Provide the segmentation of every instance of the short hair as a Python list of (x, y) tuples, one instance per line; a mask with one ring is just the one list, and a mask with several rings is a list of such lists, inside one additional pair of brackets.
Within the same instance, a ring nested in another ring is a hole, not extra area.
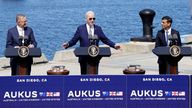
[(27, 17), (23, 14), (17, 14), (16, 17), (16, 23), (18, 21), (20, 17)]
[(162, 16), (162, 20), (167, 20), (168, 23), (169, 21), (172, 25), (172, 18), (168, 16), (164, 16), (163, 18)]
[(93, 14), (94, 15), (96, 14), (92, 11), (87, 11), (85, 15), (85, 18), (87, 18), (88, 14)]

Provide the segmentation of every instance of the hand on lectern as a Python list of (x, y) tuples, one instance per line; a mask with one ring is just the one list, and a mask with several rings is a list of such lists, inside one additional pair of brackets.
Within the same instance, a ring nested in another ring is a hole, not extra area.
[(35, 45), (31, 44), (27, 47), (30, 48), (34, 48), (34, 46)]
[(19, 48), (19, 46), (14, 46), (14, 48)]
[(116, 45), (113, 47), (117, 50), (119, 50), (121, 48), (120, 45)]
[(69, 44), (68, 43), (64, 43), (62, 46), (66, 49), (68, 48)]

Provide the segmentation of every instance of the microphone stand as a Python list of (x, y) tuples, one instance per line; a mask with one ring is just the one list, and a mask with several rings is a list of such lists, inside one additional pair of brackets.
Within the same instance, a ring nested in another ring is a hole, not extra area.
[[(18, 60), (23, 61), (18, 64), (18, 70), (17, 73), (18, 75), (28, 75), (28, 68), (27, 67), (26, 61), (27, 59), (24, 58), (21, 58)], [(21, 36), (19, 37), (20, 47), (18, 50), (20, 50), (20, 48), (22, 48), (22, 47), (27, 47), (28, 48), (27, 45), (28, 43), (27, 43), (27, 40), (28, 38), (24, 36)], [(22, 49), (21, 49), (22, 50)]]
[[(101, 60), (97, 57), (90, 57), (88, 62), (87, 65), (87, 74), (98, 74), (98, 66), (99, 65), (98, 61)], [(97, 40), (98, 38), (95, 34), (94, 36), (90, 35), (89, 34), (89, 39), (90, 43), (89, 48), (91, 48), (91, 49), (96, 47), (97, 49)]]

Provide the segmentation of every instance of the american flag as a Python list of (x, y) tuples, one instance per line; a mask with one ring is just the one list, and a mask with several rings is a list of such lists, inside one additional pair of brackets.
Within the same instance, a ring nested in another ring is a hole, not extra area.
[(123, 91), (119, 91), (115, 94), (118, 96), (123, 96)]
[(53, 95), (55, 97), (59, 97), (60, 96), (60, 92), (54, 92)]
[(185, 91), (182, 91), (177, 94), (180, 96), (185, 96)]

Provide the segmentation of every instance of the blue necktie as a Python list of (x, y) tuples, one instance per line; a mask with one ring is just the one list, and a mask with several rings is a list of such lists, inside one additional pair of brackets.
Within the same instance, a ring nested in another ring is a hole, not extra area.
[(168, 39), (169, 41), (168, 36), (168, 31), (166, 29), (166, 37), (165, 35), (167, 46), (169, 46), (168, 43)]

